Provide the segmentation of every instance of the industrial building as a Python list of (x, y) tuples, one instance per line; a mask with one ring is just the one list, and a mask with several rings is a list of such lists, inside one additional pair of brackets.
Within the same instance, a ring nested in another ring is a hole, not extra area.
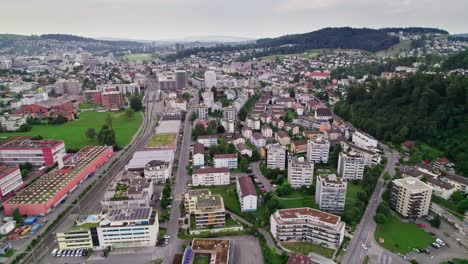
[(13, 136), (0, 142), (0, 163), (7, 165), (17, 165), (28, 162), (35, 166), (52, 166), (66, 155), (66, 151), (64, 141), (60, 140), (34, 140), (29, 136)]
[(22, 186), (23, 182), (21, 172), (19, 168), (20, 167), (13, 167), (2, 165), (0, 165), (0, 197), (3, 197)]

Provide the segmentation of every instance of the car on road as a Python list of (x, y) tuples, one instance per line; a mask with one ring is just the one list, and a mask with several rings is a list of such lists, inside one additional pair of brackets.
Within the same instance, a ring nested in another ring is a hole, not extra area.
[(416, 225), (419, 227), (424, 228), (427, 226), (425, 224), (421, 223)]
[(368, 248), (365, 244), (362, 244), (361, 247), (365, 250), (369, 249)]
[(432, 247), (436, 248), (437, 249), (441, 247), (438, 243), (434, 242), (433, 244), (432, 242)]

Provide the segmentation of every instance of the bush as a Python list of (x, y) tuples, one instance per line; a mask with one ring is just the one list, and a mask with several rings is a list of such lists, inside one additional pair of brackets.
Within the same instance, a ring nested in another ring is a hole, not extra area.
[(441, 220), (439, 216), (440, 215), (435, 215), (435, 217), (431, 220), (428, 222), (432, 225), (431, 226), (438, 228), (439, 228), (441, 224)]
[(382, 225), (386, 223), (388, 219), (387, 218), (384, 214), (381, 213), (377, 213), (374, 217), (375, 222), (378, 224), (382, 224)]

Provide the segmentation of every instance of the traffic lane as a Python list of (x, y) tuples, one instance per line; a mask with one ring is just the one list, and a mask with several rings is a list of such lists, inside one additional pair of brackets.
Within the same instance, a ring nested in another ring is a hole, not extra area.
[(259, 166), (259, 162), (254, 162), (250, 164), (253, 174), (258, 178), (263, 185), (263, 188), (268, 192), (273, 190), (272, 186), (270, 182), (261, 172)]

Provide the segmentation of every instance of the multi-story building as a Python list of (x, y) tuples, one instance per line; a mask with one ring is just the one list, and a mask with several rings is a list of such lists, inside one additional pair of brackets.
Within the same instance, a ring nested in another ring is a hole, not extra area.
[(103, 198), (100, 203), (102, 210), (129, 208), (144, 207), (150, 207), (152, 198), (154, 191), (152, 178), (143, 178), (136, 174), (129, 173), (127, 176), (120, 178), (114, 182), (104, 194)]
[(175, 73), (176, 82), (177, 90), (182, 90), (186, 88), (187, 80), (187, 72), (184, 70), (176, 70)]
[(196, 259), (192, 256), (199, 255), (208, 256), (210, 260), (210, 264), (231, 264), (235, 262), (231, 258), (231, 244), (230, 240), (226, 239), (225, 240), (213, 239), (195, 238), (191, 240), (191, 245), (187, 246), (184, 253), (182, 259), (186, 260), (183, 264), (192, 264), (196, 263)]
[(392, 186), (390, 200), (390, 207), (403, 216), (407, 218), (418, 218), (427, 215), (430, 207), (432, 192), (432, 187), (421, 181), (415, 178), (407, 178), (397, 179), (392, 181)]
[(150, 207), (140, 207), (138, 208), (114, 209), (107, 212), (100, 223), (100, 225), (97, 229), (97, 236), (99, 240), (99, 247), (105, 247), (110, 246), (114, 248), (133, 247), (151, 247), (156, 245), (158, 235), (159, 227), (157, 212)]
[(355, 131), (352, 136), (352, 142), (358, 146), (360, 147), (367, 148), (377, 148), (378, 142), (376, 139), (369, 135), (359, 131)]
[(208, 88), (202, 93), (203, 103), (210, 108), (213, 106), (214, 102), (214, 96), (213, 92), (209, 89)]
[(237, 178), (236, 184), (236, 188), (240, 205), (241, 210), (242, 212), (255, 211), (257, 210), (257, 194), (251, 178), (248, 176), (242, 176)]
[(235, 108), (231, 106), (228, 106), (223, 108), (223, 118), (226, 120), (231, 120), (236, 121), (237, 117), (237, 112)]
[(257, 132), (254, 132), (250, 138), (251, 143), (255, 145), (258, 148), (264, 147), (266, 144), (266, 138), (261, 134)]
[(197, 114), (199, 119), (208, 119), (208, 106), (204, 104), (200, 104), (196, 106), (196, 108)]
[(94, 174), (97, 168), (103, 165), (113, 153), (113, 148), (110, 146), (97, 146), (89, 147), (89, 146), (82, 149), (64, 162), (63, 167), (59, 161), (59, 166), (55, 168), (18, 193), (4, 204), (5, 215), (13, 215), (13, 208), (18, 208), (21, 215), (32, 215), (47, 214), (57, 207), (60, 203), (66, 199), (68, 195), (76, 189), (79, 183), (81, 183), (88, 177)]
[(315, 199), (316, 203), (319, 205), (321, 210), (332, 212), (343, 212), (345, 208), (346, 198), (347, 182), (338, 177), (334, 173), (329, 175), (320, 175), (317, 177)]
[[(68, 249), (89, 248), (93, 248), (93, 243), (92, 234), (90, 229), (82, 229), (80, 230), (71, 230), (67, 232), (60, 232), (56, 234), (58, 245), (60, 249)], [(97, 235), (96, 228), (94, 228), (94, 234)]]
[(207, 89), (211, 89), (212, 87), (216, 87), (216, 72), (212, 71), (206, 71), (204, 74), (205, 82), (205, 86)]
[(7, 165), (17, 165), (28, 162), (35, 166), (52, 166), (56, 162), (63, 159), (66, 154), (66, 151), (64, 141), (58, 140), (34, 140), (27, 136), (14, 136), (0, 142), (0, 162)]
[(314, 164), (312, 161), (306, 161), (303, 157), (291, 156), (288, 160), (288, 181), (292, 188), (299, 188), (303, 186), (309, 187), (313, 184)]
[(291, 144), (291, 140), (287, 132), (281, 130), (275, 133), (275, 140), (280, 144), (283, 146), (286, 146)]
[(177, 83), (175, 75), (172, 73), (158, 73), (156, 76), (156, 77), (158, 84), (160, 90), (167, 91), (176, 91), (177, 89)]
[(27, 121), (28, 115), (22, 114), (11, 115), (7, 113), (6, 113), (2, 116), (0, 116), (0, 129), (2, 129), (2, 131), (16, 131), (20, 129), (20, 128), (23, 124), (27, 124)]
[(294, 208), (290, 209), (285, 209), (277, 210), (270, 218), (270, 229), (271, 233), (278, 241), (282, 242), (291, 241), (306, 241), (325, 246), (334, 249), (339, 248), (344, 238), (345, 224), (338, 216), (318, 210), (310, 208)]
[(307, 143), (307, 159), (311, 161), (313, 161), (317, 163), (328, 163), (329, 156), (330, 144), (328, 140), (322, 138), (319, 138), (315, 139), (309, 139)]
[(144, 170), (144, 174), (145, 178), (148, 178), (153, 180), (153, 182), (158, 183), (165, 183), (171, 176), (172, 169), (172, 165), (171, 162), (164, 161), (160, 160), (153, 160), (149, 162), (145, 166)]
[(264, 124), (261, 128), (261, 132), (264, 137), (269, 138), (273, 137), (273, 130), (269, 127), (271, 126), (265, 125)]
[(193, 146), (193, 155), (192, 153), (193, 159), (193, 165), (196, 166), (203, 166), (205, 165), (204, 156), (205, 158), (204, 151), (204, 145), (201, 143), (196, 142)]
[(6, 195), (22, 186), (23, 182), (21, 172), (19, 168), (20, 167), (11, 167), (3, 165), (0, 165), (0, 197), (6, 196)]
[(192, 182), (193, 186), (202, 186), (223, 185), (229, 185), (230, 181), (230, 174), (228, 168), (201, 168), (199, 169), (194, 169), (192, 175)]
[(237, 156), (236, 154), (215, 154), (214, 157), (214, 167), (216, 168), (220, 168), (237, 169), (238, 165), (238, 161)]
[(350, 180), (359, 180), (363, 178), (364, 170), (364, 161), (363, 156), (353, 151), (348, 152), (341, 152), (339, 156), (338, 165), (337, 171), (339, 175), (345, 179)]
[(211, 146), (216, 145), (219, 143), (217, 142), (218, 136), (216, 135), (202, 135), (197, 138), (197, 142), (203, 144), (204, 146), (204, 147), (208, 148)]
[(222, 196), (218, 194), (218, 195), (203, 196), (199, 196), (197, 200), (195, 212), (194, 211), (196, 227), (197, 228), (222, 227), (225, 226), (225, 211), (224, 204)]
[(123, 106), (124, 104), (122, 93), (118, 91), (108, 91), (106, 92), (102, 92), (101, 95), (101, 102), (102, 106), (111, 109), (117, 109)]
[(272, 144), (267, 146), (267, 167), (271, 169), (278, 169), (283, 170), (285, 169), (286, 161), (286, 149), (282, 146), (279, 144)]
[(205, 196), (211, 196), (211, 193), (209, 189), (189, 189), (185, 194), (184, 200), (185, 210), (187, 214), (193, 214), (195, 213), (198, 197)]
[(349, 147), (351, 150), (361, 154), (364, 160), (364, 165), (367, 166), (373, 166), (379, 164), (381, 161), (381, 155), (375, 151), (371, 149), (360, 147), (354, 144), (346, 144), (345, 148), (346, 147)]
[(54, 90), (57, 94), (61, 95), (68, 94), (80, 94), (82, 85), (78, 80), (64, 80), (62, 79), (53, 84), (54, 86)]

